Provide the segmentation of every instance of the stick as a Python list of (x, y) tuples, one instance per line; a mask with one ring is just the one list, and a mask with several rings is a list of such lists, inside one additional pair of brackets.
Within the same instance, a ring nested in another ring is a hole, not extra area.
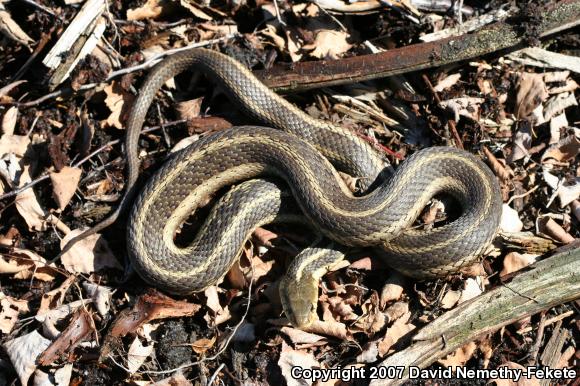
[(409, 347), (391, 356), (381, 363), (380, 366), (406, 366), (403, 378), (395, 380), (372, 380), (370, 386), (402, 384), (408, 377), (409, 366), (427, 367), (465, 344), (523, 318), (564, 303), (580, 298), (580, 248), (575, 250), (560, 253), (532, 265), (524, 272), (518, 275), (509, 283), (494, 289), (462, 304), (441, 316), (418, 332), (413, 338), (414, 343)]
[[(501, 21), (471, 34), (445, 38), (437, 41), (412, 45), (375, 54), (365, 55), (337, 60), (329, 60), (295, 63), (277, 66), (271, 69), (256, 72), (257, 76), (267, 85), (277, 91), (284, 92), (296, 92), (316, 88), (357, 82), (385, 77), (444, 65), (470, 59), (501, 50), (522, 48), (524, 39), (520, 26)], [(561, 0), (546, 9), (538, 26), (539, 34), (544, 37), (580, 24), (580, 0)]]

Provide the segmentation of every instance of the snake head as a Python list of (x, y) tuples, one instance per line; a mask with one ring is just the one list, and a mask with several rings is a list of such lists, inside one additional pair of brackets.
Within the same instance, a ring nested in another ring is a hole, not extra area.
[(280, 283), (279, 290), (282, 305), (286, 316), (292, 325), (298, 328), (305, 328), (318, 319), (316, 312), (318, 297), (318, 283), (314, 280), (309, 280), (305, 277), (301, 280), (297, 282), (284, 275)]

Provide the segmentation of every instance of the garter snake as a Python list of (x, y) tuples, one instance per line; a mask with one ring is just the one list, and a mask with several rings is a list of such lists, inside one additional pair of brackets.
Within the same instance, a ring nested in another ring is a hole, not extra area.
[[(425, 278), (446, 276), (472, 263), (490, 243), (497, 231), (501, 210), (499, 187), (491, 171), (478, 159), (469, 153), (448, 147), (434, 147), (419, 151), (407, 158), (387, 180), (381, 172), (388, 166), (381, 155), (365, 141), (345, 129), (314, 119), (266, 87), (244, 66), (228, 56), (207, 49), (195, 49), (169, 57), (156, 66), (145, 80), (131, 110), (127, 125), (127, 192), (117, 213), (133, 199), (139, 166), (138, 155), (138, 137), (148, 109), (158, 91), (167, 80), (190, 68), (203, 73), (224, 90), (230, 99), (263, 124), (276, 129), (253, 126), (238, 127), (207, 135), (170, 158), (148, 181), (135, 200), (129, 219), (127, 239), (129, 255), (136, 270), (147, 282), (173, 293), (186, 294), (202, 290), (222, 278), (239, 256), (242, 245), (256, 226), (275, 221), (298, 221), (300, 217), (284, 208), (297, 205), (314, 228), (336, 243), (347, 246), (374, 246), (384, 251), (391, 266), (411, 276)], [(308, 325), (315, 317), (318, 280), (329, 266), (342, 258), (342, 251), (325, 248), (313, 248), (302, 254), (290, 267), (280, 286), (282, 303), (291, 322), (299, 326)], [(411, 230), (411, 226), (434, 195), (441, 193), (452, 195), (462, 208), (462, 214), (449, 224), (430, 230)], [(173, 240), (182, 223), (207, 199), (221, 189), (236, 184), (215, 206), (195, 239), (185, 247), (177, 246)], [(359, 177), (365, 194), (356, 197), (340, 177), (337, 170)]]

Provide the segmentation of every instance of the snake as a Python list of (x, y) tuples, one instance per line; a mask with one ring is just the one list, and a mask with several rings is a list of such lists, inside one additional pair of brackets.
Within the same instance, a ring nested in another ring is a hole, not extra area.
[[(329, 122), (315, 119), (267, 87), (246, 67), (235, 59), (210, 49), (197, 48), (170, 56), (155, 66), (145, 79), (128, 117), (126, 138), (127, 172), (126, 192), (117, 210), (109, 219), (89, 231), (93, 232), (107, 225), (126, 207), (131, 206), (127, 228), (127, 250), (133, 267), (145, 281), (170, 293), (188, 295), (202, 290), (220, 281), (238, 259), (245, 241), (258, 226), (278, 222), (305, 222), (328, 241), (308, 248), (294, 259), (280, 283), (280, 299), (288, 321), (298, 327), (306, 327), (316, 320), (319, 279), (343, 258), (348, 247), (373, 247), (395, 270), (419, 279), (441, 278), (457, 272), (474, 263), (491, 243), (498, 230), (502, 203), (498, 182), (491, 170), (474, 154), (452, 147), (435, 146), (416, 151), (393, 170), (383, 155), (367, 141), (351, 131)], [(184, 149), (171, 155), (138, 192), (136, 186), (139, 170), (138, 139), (147, 111), (164, 82), (189, 69), (201, 72), (226, 94), (228, 98), (263, 126), (239, 126), (205, 135)], [(412, 226), (428, 203), (438, 194), (450, 195), (461, 209), (461, 215), (444, 225), (430, 229), (417, 229)], [(230, 189), (213, 207), (199, 231), (188, 245), (176, 245), (175, 238), (188, 218), (223, 189)], [(352, 192), (338, 172), (346, 173), (357, 178), (360, 191)]]

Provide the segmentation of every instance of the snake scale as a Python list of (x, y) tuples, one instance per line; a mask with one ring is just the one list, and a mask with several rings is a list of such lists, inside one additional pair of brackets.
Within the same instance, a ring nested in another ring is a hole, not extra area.
[[(278, 221), (301, 221), (303, 214), (316, 230), (335, 243), (331, 245), (310, 248), (296, 258), (281, 281), (280, 293), (285, 312), (295, 326), (305, 326), (315, 320), (319, 278), (344, 255), (342, 246), (371, 246), (381, 250), (392, 267), (408, 275), (419, 278), (443, 277), (473, 263), (490, 243), (497, 232), (501, 211), (501, 200), (498, 184), (490, 169), (471, 153), (449, 147), (433, 147), (418, 151), (406, 159), (391, 176), (386, 172), (388, 164), (374, 148), (355, 134), (329, 123), (314, 119), (266, 87), (245, 66), (225, 55), (208, 49), (195, 49), (171, 56), (156, 66), (146, 78), (134, 103), (128, 120), (126, 141), (128, 190), (117, 213), (133, 201), (138, 170), (138, 137), (148, 109), (158, 91), (167, 80), (190, 68), (203, 73), (225, 92), (232, 101), (268, 128), (253, 126), (236, 127), (207, 135), (168, 159), (150, 179), (134, 201), (129, 220), (127, 239), (129, 255), (136, 270), (147, 282), (172, 293), (187, 294), (201, 290), (221, 279), (237, 259), (243, 244), (257, 226)], [(410, 227), (434, 195), (442, 193), (452, 196), (462, 208), (459, 217), (446, 225), (429, 230), (415, 230)], [(213, 208), (200, 231), (188, 246), (177, 246), (173, 240), (185, 220), (219, 190), (235, 185)], [(359, 177), (364, 195), (354, 195), (339, 176), (338, 171)], [(298, 206), (301, 216), (290, 208)]]

